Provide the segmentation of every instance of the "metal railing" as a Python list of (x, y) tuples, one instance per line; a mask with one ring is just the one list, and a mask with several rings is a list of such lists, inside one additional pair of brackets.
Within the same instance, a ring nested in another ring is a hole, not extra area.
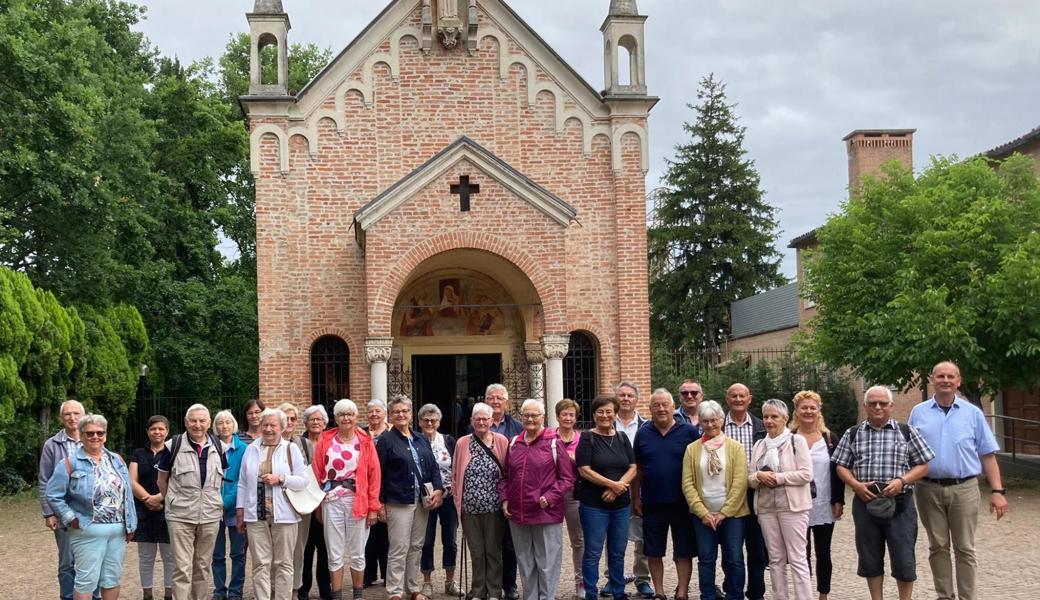
[(1023, 467), (1040, 471), (1040, 421), (994, 414), (985, 415), (994, 425), (994, 432), (1003, 453), (1007, 455), (1011, 462)]

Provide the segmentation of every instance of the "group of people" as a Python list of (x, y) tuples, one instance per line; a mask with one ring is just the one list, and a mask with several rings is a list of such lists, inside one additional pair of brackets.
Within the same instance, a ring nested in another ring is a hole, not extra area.
[[(886, 545), (901, 599), (910, 599), (916, 575), (915, 545), (919, 513), (929, 538), (929, 559), (939, 599), (976, 599), (974, 538), (979, 502), (978, 476), (985, 475), (992, 489), (989, 505), (999, 520), (1008, 509), (995, 456), (998, 446), (980, 410), (957, 394), (961, 377), (955, 364), (943, 361), (930, 372), (934, 398), (915, 407), (907, 424), (891, 419), (892, 395), (887, 387), (871, 387), (863, 396), (867, 419), (838, 436), (827, 429), (819, 394), (801, 391), (791, 401), (765, 400), (760, 418), (750, 413), (751, 391), (741, 382), (728, 387), (724, 403), (704, 399), (700, 383), (689, 379), (679, 386), (679, 406), (666, 388), (651, 392), (648, 420), (638, 414), (639, 388), (627, 380), (590, 402), (593, 429), (577, 431), (581, 407), (567, 398), (554, 404), (558, 427), (547, 428), (544, 402), (529, 399), (520, 404), (519, 421), (510, 414), (507, 388), (493, 383), (471, 411), (470, 432), (458, 438), (440, 432), (442, 414), (434, 404), (424, 405), (415, 416), (407, 396), (369, 402), (363, 429), (357, 405), (347, 398), (335, 403), (332, 427), (323, 407), (315, 405), (302, 412), (302, 434), (297, 435), (298, 410), (292, 403), (270, 408), (255, 400), (245, 406), (243, 428), (228, 410), (212, 418), (206, 406), (192, 405), (185, 414), (185, 433), (169, 439), (169, 420), (159, 415), (147, 422), (148, 447), (135, 450), (128, 464), (105, 446), (108, 422), (71, 400), (61, 406), (63, 429), (45, 443), (40, 462), (41, 508), (58, 544), (62, 598), (118, 598), (126, 543), (136, 540), (143, 597), (152, 599), (156, 558), (162, 556), (164, 597), (180, 600), (234, 600), (242, 596), (248, 548), (255, 596), (260, 600), (307, 598), (315, 578), (322, 599), (360, 598), (381, 571), (388, 600), (429, 600), (439, 521), (446, 595), (484, 600), (556, 598), (564, 552), (563, 525), (566, 521), (578, 600), (628, 599), (625, 560), (633, 541), (635, 592), (645, 598), (686, 600), (697, 559), (696, 582), (701, 600), (763, 599), (767, 564), (773, 599), (812, 599), (812, 572), (821, 600), (831, 592), (831, 534), (845, 510), (845, 487), (852, 488), (858, 574), (866, 579), (872, 600), (881, 599)], [(468, 588), (456, 574), (458, 525), (470, 556)], [(298, 509), (297, 495), (317, 485), (324, 497), (313, 512)], [(663, 565), (670, 533), (677, 587), (665, 589)], [(724, 581), (715, 582), (720, 555)], [(607, 572), (599, 571), (605, 548)]]

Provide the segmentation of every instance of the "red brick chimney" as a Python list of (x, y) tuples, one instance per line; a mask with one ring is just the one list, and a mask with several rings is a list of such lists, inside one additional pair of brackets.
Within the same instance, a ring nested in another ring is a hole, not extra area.
[(912, 139), (916, 129), (863, 129), (853, 131), (843, 138), (847, 145), (849, 185), (850, 189), (857, 186), (864, 175), (875, 173), (883, 163), (895, 159), (912, 169)]

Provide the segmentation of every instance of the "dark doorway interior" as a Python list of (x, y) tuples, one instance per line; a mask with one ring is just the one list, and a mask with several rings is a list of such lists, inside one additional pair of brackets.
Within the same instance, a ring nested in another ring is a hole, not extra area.
[(464, 355), (412, 355), (412, 365), (415, 414), (422, 405), (429, 403), (437, 405), (443, 414), (440, 431), (457, 437), (465, 432), (469, 422), (469, 410), (473, 401), (482, 401), (487, 385), (501, 381), (501, 354), (468, 354)]

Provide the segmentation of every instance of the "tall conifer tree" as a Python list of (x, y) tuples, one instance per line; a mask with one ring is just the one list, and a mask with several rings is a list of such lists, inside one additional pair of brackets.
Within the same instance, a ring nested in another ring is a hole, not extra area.
[(725, 84), (710, 75), (701, 80), (697, 104), (688, 106), (697, 113), (695, 123), (683, 123), (692, 140), (677, 146), (674, 160), (669, 160), (663, 189), (655, 195), (654, 214), (649, 233), (649, 257), (652, 268), (650, 287), (652, 337), (657, 344), (716, 352), (730, 329), (728, 307), (732, 301), (787, 283), (779, 271), (780, 256), (773, 245), (777, 231), (775, 209), (765, 202), (759, 176), (743, 147), (745, 128), (738, 124), (734, 105), (726, 103)]

